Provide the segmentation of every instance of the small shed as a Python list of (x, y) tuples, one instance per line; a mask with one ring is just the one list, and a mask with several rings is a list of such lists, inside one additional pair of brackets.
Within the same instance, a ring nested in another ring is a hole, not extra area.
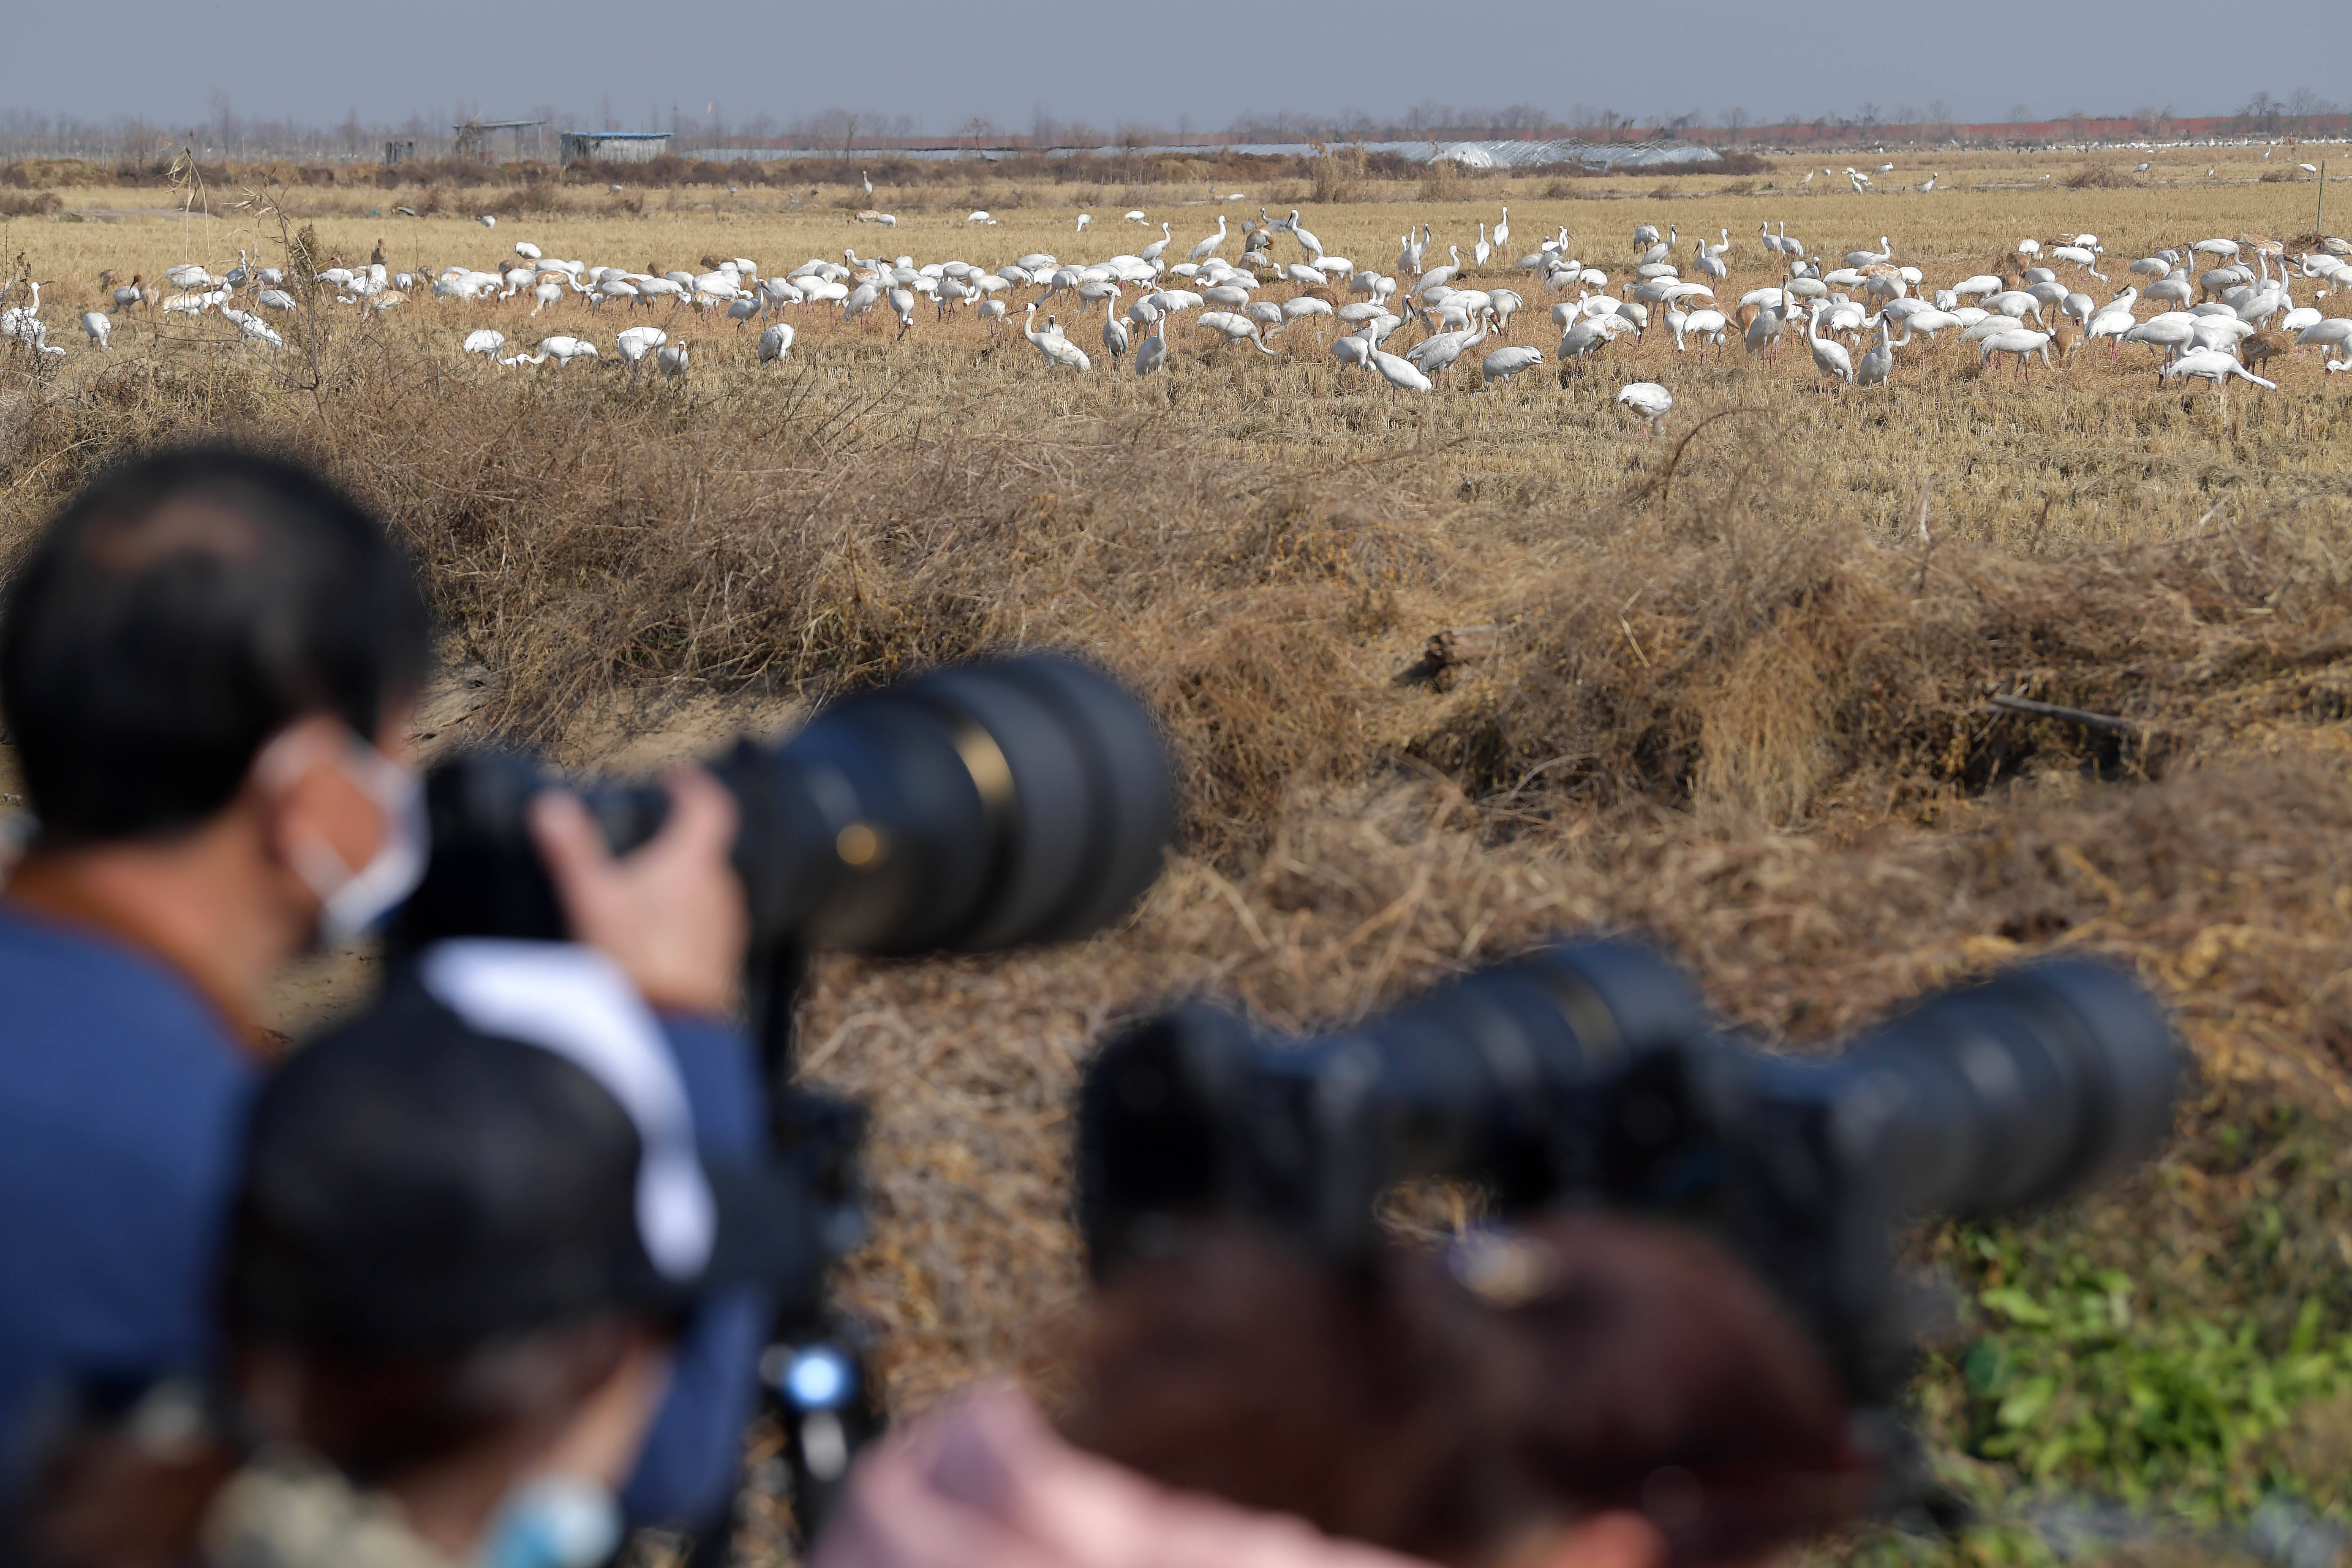
[(672, 132), (568, 132), (562, 134), (561, 159), (565, 165), (581, 160), (613, 163), (649, 163), (667, 153)]

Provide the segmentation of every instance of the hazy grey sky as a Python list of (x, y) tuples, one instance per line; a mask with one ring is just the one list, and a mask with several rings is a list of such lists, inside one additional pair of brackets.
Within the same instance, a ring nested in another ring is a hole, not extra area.
[(1344, 0), (1338, 4), (1078, 6), (1053, 0), (928, 0), (780, 6), (563, 0), (552, 5), (444, 0), (224, 7), (133, 0), (92, 6), (13, 5), (0, 62), (0, 108), (103, 121), (129, 113), (175, 125), (204, 121), (220, 92), (241, 116), (336, 122), (353, 109), (368, 122), (466, 106), (493, 118), (550, 103), (585, 117), (607, 100), (624, 128), (715, 100), (731, 122), (762, 112), (782, 121), (831, 106), (914, 116), (926, 132), (944, 133), (976, 114), (1021, 131), (1039, 108), (1058, 119), (1219, 128), (1243, 110), (1329, 113), (1354, 108), (1385, 120), (1424, 100), (1465, 106), (1535, 105), (1564, 118), (1580, 103), (1647, 117), (1742, 105), (1759, 120), (1945, 101), (1960, 119), (1998, 119), (2021, 103), (2038, 115), (2170, 108), (2181, 115), (2233, 111), (2258, 90), (2352, 99), (2352, 0), (2273, 0), (2242, 6), (2191, 0), (2089, 5), (2078, 0), (1978, 0), (1969, 5), (1816, 9), (1722, 0), (1599, 5), (1584, 0)]

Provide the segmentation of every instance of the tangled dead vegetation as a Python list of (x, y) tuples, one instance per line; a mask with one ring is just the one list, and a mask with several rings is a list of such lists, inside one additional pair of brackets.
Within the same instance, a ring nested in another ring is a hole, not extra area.
[[(1835, 526), (1790, 527), (1767, 512), (1790, 505), (1790, 490), (1779, 487), (1695, 496), (1684, 509), (1594, 542), (1573, 572), (1529, 586), (1497, 607), (1519, 646), (1418, 751), (1477, 790), (1688, 802), (1799, 824), (1832, 808), (1911, 809), (2072, 757), (2105, 776), (2159, 774), (2270, 723), (2337, 721), (2347, 711), (2347, 531), (2332, 515), (2269, 514), (2182, 537), (2025, 560), (1999, 549), (1919, 538), (1905, 548)], [(1987, 708), (2003, 696), (2038, 700), (2111, 721), (2092, 724)]]

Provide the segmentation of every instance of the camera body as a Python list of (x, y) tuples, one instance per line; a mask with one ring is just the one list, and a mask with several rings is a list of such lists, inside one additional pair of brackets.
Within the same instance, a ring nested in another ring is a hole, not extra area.
[(2165, 1014), (2120, 972), (2081, 962), (2032, 964), (1923, 999), (1833, 1058), (1809, 1060), (1764, 1053), (1716, 1027), (1691, 985), (1651, 949), (1613, 942), (1560, 942), (1474, 975), (1349, 1031), (1297, 1042), (1267, 1041), (1234, 1015), (1191, 1006), (1140, 1024), (1108, 1044), (1090, 1067), (1081, 1097), (1078, 1165), (1080, 1226), (1097, 1275), (1169, 1245), (1186, 1224), (1213, 1217), (1259, 1223), (1341, 1268), (1368, 1258), (1378, 1238), (1377, 1202), (1401, 1182), (1434, 1176), (1478, 1184), (1501, 1218), (1549, 1207), (1595, 1205), (1669, 1218), (1715, 1234), (1769, 1284), (1822, 1347), (1865, 1413), (1892, 1404), (1913, 1366), (1920, 1304), (1893, 1266), (1897, 1227), (1925, 1215), (1990, 1215), (2059, 1199), (2146, 1158), (2169, 1131), (2182, 1058)]
[[(823, 947), (886, 954), (989, 950), (1077, 939), (1117, 919), (1156, 880), (1175, 826), (1172, 768), (1150, 711), (1104, 673), (1066, 656), (1032, 654), (946, 668), (826, 708), (780, 746), (744, 742), (707, 765), (739, 806), (732, 858), (751, 917), (745, 992), (766, 1084), (770, 1129), (778, 1157), (798, 1167), (811, 1226), (827, 1262), (852, 1251), (866, 1236), (858, 1162), (866, 1126), (863, 1108), (795, 1084), (793, 1012), (808, 952)], [(394, 960), (451, 936), (563, 939), (567, 923), (528, 828), (530, 800), (551, 786), (577, 794), (615, 855), (639, 847), (661, 830), (670, 798), (658, 785), (561, 777), (521, 754), (481, 751), (435, 768), (425, 785), (432, 858), (389, 936)], [(769, 1408), (785, 1435), (797, 1525), (811, 1541), (843, 1483), (855, 1450), (880, 1424), (859, 1332), (829, 1310), (822, 1265), (784, 1292), (760, 1373)]]

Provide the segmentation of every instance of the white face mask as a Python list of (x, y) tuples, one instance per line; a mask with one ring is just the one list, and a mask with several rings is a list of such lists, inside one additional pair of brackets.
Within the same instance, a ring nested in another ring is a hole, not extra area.
[[(380, 808), (383, 822), (383, 837), (370, 861), (354, 870), (329, 844), (312, 837), (290, 846), (292, 868), (319, 900), (321, 942), (328, 945), (342, 944), (367, 933), (404, 901), (422, 879), (427, 862), (429, 840), (422, 782), (417, 774), (352, 735), (332, 763)], [(299, 732), (289, 732), (270, 742), (257, 763), (263, 774), (298, 773), (308, 759), (279, 755), (280, 748), (298, 742)]]
[(549, 1476), (530, 1483), (508, 1497), (493, 1521), (478, 1559), (481, 1568), (593, 1568), (608, 1561), (622, 1543), (622, 1514), (612, 1494), (593, 1481), (569, 1476)]

